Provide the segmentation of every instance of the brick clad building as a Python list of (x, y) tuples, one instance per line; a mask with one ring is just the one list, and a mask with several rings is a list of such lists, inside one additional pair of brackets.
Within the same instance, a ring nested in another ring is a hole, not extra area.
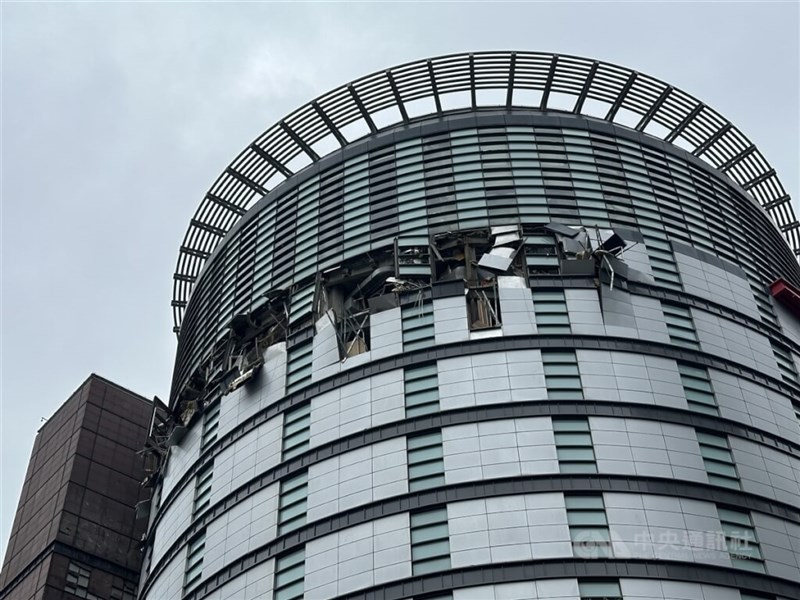
[(92, 374), (40, 429), (36, 437), (0, 577), (0, 599), (11, 600), (93, 598), (128, 600), (134, 597), (141, 558), (138, 544), (147, 522), (135, 518), (135, 504), (147, 494), (140, 484), (145, 475), (140, 451), (143, 446), (152, 410), (150, 401), (96, 375)]

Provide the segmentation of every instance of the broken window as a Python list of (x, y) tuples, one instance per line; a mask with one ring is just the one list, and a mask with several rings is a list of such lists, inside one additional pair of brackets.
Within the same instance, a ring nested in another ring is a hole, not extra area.
[(434, 267), (435, 282), (460, 279), (465, 282), (468, 319), (471, 330), (499, 327), (501, 323), (500, 305), (497, 284), (497, 277), (504, 274), (520, 276), (524, 271), (521, 251), (522, 237), (518, 226), (510, 225), (474, 230), (445, 232), (434, 236), (431, 245), (436, 261)]
[(467, 292), (467, 310), (470, 330), (484, 329), (498, 327), (501, 325), (499, 296), (497, 292), (497, 288), (496, 281), (492, 281), (490, 285), (486, 285), (478, 287), (470, 287)]
[(145, 446), (141, 453), (144, 458), (144, 467), (148, 474), (142, 485), (153, 486), (157, 484), (160, 478), (160, 470), (169, 452), (170, 446), (178, 444), (181, 440), (186, 430), (180, 423), (173, 412), (156, 396), (153, 399), (153, 405), (148, 436), (145, 442)]
[[(286, 338), (289, 309), (289, 302), (295, 290), (275, 289), (262, 295), (262, 299), (248, 312), (235, 315), (230, 322), (227, 336), (220, 338), (206, 370), (206, 386), (216, 384), (219, 392), (223, 396), (237, 389), (252, 379), (258, 372), (263, 364), (263, 354), (270, 345)], [(212, 400), (213, 396), (205, 401)]]
[(450, 231), (434, 235), (432, 240), (431, 249), (436, 259), (434, 271), (435, 281), (462, 279), (471, 287), (495, 279), (497, 275), (506, 274), (518, 275), (522, 273), (522, 260), (518, 253), (522, 240), (518, 226), (511, 225), (483, 229), (459, 231)]
[(527, 274), (529, 278), (535, 277), (539, 275), (550, 275), (559, 274), (560, 270), (560, 258), (556, 241), (553, 234), (541, 233), (525, 236), (524, 252)]
[(527, 276), (530, 284), (533, 278), (550, 275), (594, 277), (603, 272), (607, 275), (605, 279), (612, 287), (616, 268), (623, 269), (622, 276), (627, 277), (631, 271), (618, 259), (627, 245), (620, 235), (613, 230), (594, 227), (570, 226), (555, 222), (540, 226), (524, 226), (524, 252)]
[(395, 266), (391, 252), (384, 252), (378, 255), (365, 254), (320, 273), (318, 280), (315, 306), (317, 319), (326, 314), (335, 323), (341, 359), (345, 359), (368, 351), (370, 347), (370, 323), (369, 300), (390, 291), (394, 281)]
[[(565, 265), (565, 260), (580, 261), (589, 260), (591, 256), (589, 237), (585, 228), (569, 226), (553, 222), (543, 226), (529, 226), (525, 228), (525, 251), (528, 276), (533, 277), (540, 275), (558, 275), (570, 271)], [(594, 269), (589, 269), (589, 273), (593, 273)]]
[(395, 238), (395, 272), (398, 279), (406, 281), (413, 280), (422, 283), (430, 283), (431, 275), (431, 261), (430, 246), (428, 238), (423, 236), (409, 236)]

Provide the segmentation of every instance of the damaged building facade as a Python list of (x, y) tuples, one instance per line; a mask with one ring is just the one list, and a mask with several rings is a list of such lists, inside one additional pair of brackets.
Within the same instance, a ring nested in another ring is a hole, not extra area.
[(139, 595), (141, 599), (292, 599), (653, 598), (800, 599), (800, 352), (798, 224), (776, 174), (751, 142), (721, 115), (686, 93), (642, 73), (584, 58), (522, 52), (461, 54), (418, 61), (364, 77), (308, 103), (262, 134), (233, 161), (204, 197), (180, 249), (173, 304), (179, 341), (170, 400), (157, 404), (147, 451), (152, 494)]

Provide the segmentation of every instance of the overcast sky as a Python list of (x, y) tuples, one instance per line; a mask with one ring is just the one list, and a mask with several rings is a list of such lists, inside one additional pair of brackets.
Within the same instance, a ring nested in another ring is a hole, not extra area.
[(758, 145), (795, 199), (798, 195), (798, 40), (800, 16), (797, 3), (469, 3), (367, 4), (145, 3), (2, 3), (2, 455), (0, 459), (0, 555), (4, 553), (34, 436), (40, 425), (93, 371), (145, 396), (167, 397), (176, 342), (171, 330), (172, 274), (186, 227), (204, 193), (237, 153), (262, 131), (296, 107), (335, 86), (368, 73), (414, 59), (451, 52), (497, 49), (535, 50), (589, 56), (640, 70), (690, 92), (725, 115)]

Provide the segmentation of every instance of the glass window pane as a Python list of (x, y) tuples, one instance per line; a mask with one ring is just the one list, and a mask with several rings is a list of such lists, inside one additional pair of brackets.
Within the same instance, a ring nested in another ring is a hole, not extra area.
[(307, 505), (304, 497), (303, 500), (292, 505), (290, 505), (280, 509), (280, 522), (284, 523), (291, 520), (296, 517), (305, 515)]
[(438, 431), (433, 433), (417, 436), (407, 438), (407, 445), (409, 450), (417, 448), (420, 448), (442, 443), (441, 432)]
[(432, 389), (434, 390), (429, 390), (406, 395), (406, 407), (415, 406), (432, 402), (438, 401), (439, 398), (438, 389)]
[(740, 559), (732, 557), (731, 562), (733, 567), (752, 571), (761, 573), (765, 573), (764, 565), (761, 561), (750, 559)]
[(574, 511), (568, 510), (567, 516), (569, 525), (606, 525), (606, 519), (604, 511)]
[(553, 427), (554, 431), (589, 431), (589, 424), (588, 419), (552, 419)]
[(720, 475), (735, 478), (737, 477), (736, 471), (734, 466), (727, 464), (714, 461), (706, 461), (705, 466), (708, 473)]
[(718, 416), (718, 410), (715, 405), (709, 405), (705, 403), (699, 403), (690, 401), (688, 403), (688, 408), (693, 411), (705, 414), (711, 415)]
[(579, 581), (579, 591), (582, 599), (597, 598), (614, 598), (621, 597), (621, 590), (618, 582), (587, 582)]
[(725, 487), (732, 489), (740, 490), (741, 486), (738, 479), (720, 475), (708, 474), (708, 480), (710, 484)]
[(569, 363), (576, 364), (577, 362), (576, 356), (574, 352), (564, 352), (542, 351), (542, 359), (545, 364), (560, 363)]
[(597, 473), (597, 468), (595, 462), (559, 462), (559, 471), (566, 474), (573, 473)]
[(421, 404), (406, 407), (406, 417), (411, 418), (427, 414), (431, 414), (439, 411), (439, 406), (438, 402), (429, 402), (431, 403)]
[(432, 446), (408, 451), (408, 458), (409, 464), (415, 464), (434, 459), (439, 459), (443, 458), (443, 450), (441, 445)]
[(416, 561), (417, 560), (430, 558), (436, 556), (446, 555), (449, 554), (449, 541), (446, 539), (420, 544), (414, 544), (412, 548), (412, 560)]
[(280, 587), (293, 582), (304, 577), (305, 566), (303, 561), (299, 563), (277, 572), (275, 578), (275, 586)]
[(733, 463), (733, 459), (730, 451), (726, 449), (701, 445), (701, 453), (704, 458), (727, 463)]
[(552, 376), (548, 374), (546, 376), (546, 387), (549, 389), (575, 389), (580, 390), (582, 386), (579, 376)]
[(608, 527), (570, 527), (570, 532), (571, 540), (573, 541), (585, 543), (590, 542), (610, 542), (610, 533)]
[(594, 454), (592, 448), (557, 448), (557, 454), (559, 461), (594, 461)]
[(304, 587), (304, 581), (301, 580), (285, 587), (275, 590), (274, 600), (292, 600), (303, 597)]
[(424, 478), (428, 476), (442, 474), (444, 469), (442, 460), (434, 460), (429, 462), (425, 462), (420, 464), (409, 465), (408, 471), (410, 479), (417, 479)]
[(576, 433), (568, 432), (555, 432), (555, 441), (557, 446), (591, 446), (592, 442), (590, 433), (574, 432)]
[(438, 386), (437, 377), (429, 378), (423, 378), (410, 381), (406, 381), (405, 386), (404, 385), (406, 394), (423, 391), (427, 391), (432, 390), (436, 391)]
[(708, 433), (707, 432), (697, 431), (697, 438), (699, 443), (702, 444), (715, 446), (728, 449), (727, 441), (725, 437)]
[(450, 569), (451, 564), (449, 556), (413, 563), (413, 572), (415, 575), (422, 574)]
[(411, 533), (411, 539), (412, 545), (437, 540), (448, 539), (448, 527), (446, 522), (444, 523), (433, 524), (420, 527), (413, 527)]
[[(537, 313), (536, 318), (537, 325), (569, 325), (569, 318), (567, 314), (545, 313)], [(545, 372), (549, 374), (549, 369), (553, 366), (548, 365)], [(577, 366), (575, 366), (573, 372), (577, 375)]]
[(409, 491), (415, 491), (437, 487), (445, 484), (445, 477), (441, 474), (413, 480), (409, 480)]
[(304, 485), (303, 487), (297, 488), (281, 494), (280, 499), (280, 504), (281, 508), (290, 506), (302, 500), (305, 500), (307, 496), (307, 489)]
[(567, 509), (596, 509), (603, 510), (604, 508), (603, 500), (601, 496), (565, 495), (565, 503)]

